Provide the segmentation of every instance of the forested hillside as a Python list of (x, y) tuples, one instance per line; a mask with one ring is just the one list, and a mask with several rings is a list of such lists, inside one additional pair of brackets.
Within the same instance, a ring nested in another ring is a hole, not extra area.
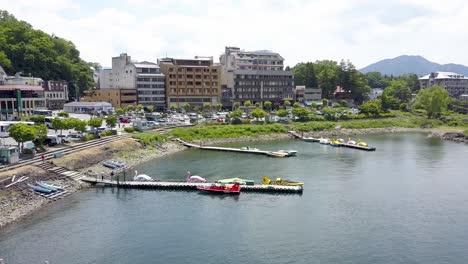
[(40, 30), (35, 30), (31, 25), (26, 22), (17, 20), (14, 16), (5, 11), (0, 11), (0, 64), (9, 75), (13, 75), (17, 72), (23, 72), (23, 76), (30, 76), (39, 77), (45, 80), (65, 80), (69, 82), (70, 95), (74, 97), (77, 86), (81, 94), (87, 88), (94, 86), (93, 75), (88, 63), (80, 58), (80, 53), (72, 42), (53, 35), (51, 36)]

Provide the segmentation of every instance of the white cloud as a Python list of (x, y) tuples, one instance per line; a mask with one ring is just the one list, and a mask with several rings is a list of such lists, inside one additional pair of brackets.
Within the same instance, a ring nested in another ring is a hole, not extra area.
[[(468, 54), (464, 52), (464, 43), (468, 42), (467, 22), (468, 8), (463, 0), (438, 1), (432, 0), (394, 0), (381, 5), (371, 0), (291, 0), (287, 1), (271, 0), (240, 0), (236, 1), (206, 0), (124, 0), (120, 2), (109, 1), (106, 5), (101, 3), (93, 12), (84, 12), (94, 7), (69, 0), (43, 0), (40, 5), (32, 5), (27, 0), (17, 0), (13, 6), (9, 0), (0, 0), (0, 6), (7, 6), (8, 11), (37, 28), (71, 40), (76, 44), (85, 60), (99, 62), (104, 65), (110, 65), (111, 57), (123, 52), (129, 53), (134, 59), (155, 61), (160, 56), (192, 57), (196, 55), (214, 56), (216, 60), (226, 46), (235, 45), (247, 50), (268, 49), (279, 52), (286, 60), (286, 64), (291, 65), (301, 61), (314, 61), (320, 59), (349, 59), (361, 68), (374, 61), (403, 54), (417, 54), (442, 63), (454, 62), (468, 64)], [(406, 7), (403, 17), (399, 11)]]

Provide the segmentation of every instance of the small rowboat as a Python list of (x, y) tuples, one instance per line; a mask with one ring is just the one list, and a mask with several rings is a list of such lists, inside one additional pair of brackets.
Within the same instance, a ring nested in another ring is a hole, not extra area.
[(58, 191), (58, 189), (54, 187), (47, 185), (41, 182), (36, 182), (36, 185), (46, 189), (52, 190), (50, 191), (54, 192)]

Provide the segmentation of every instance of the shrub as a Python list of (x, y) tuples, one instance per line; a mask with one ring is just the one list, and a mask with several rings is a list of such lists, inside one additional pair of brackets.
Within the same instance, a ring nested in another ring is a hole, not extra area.
[(69, 117), (69, 113), (67, 112), (61, 112), (57, 114), (59, 115), (57, 116), (62, 117)]
[(99, 134), (102, 138), (103, 137), (114, 135), (116, 134), (116, 131), (114, 130), (108, 130), (106, 131), (105, 131)]
[(243, 121), (242, 119), (242, 124), (249, 124), (252, 122), (248, 119), (244, 119)]
[(239, 118), (234, 118), (231, 120), (231, 124), (235, 125), (239, 125), (243, 123), (241, 119)]
[(87, 141), (95, 139), (95, 136), (92, 134), (90, 134), (83, 137), (84, 142), (85, 141)]
[(126, 127), (125, 126), (124, 131), (128, 133), (133, 133), (135, 131), (134, 127)]
[(166, 137), (160, 134), (150, 133), (138, 133), (131, 136), (136, 139), (146, 147), (151, 146), (156, 144), (161, 143), (166, 141)]

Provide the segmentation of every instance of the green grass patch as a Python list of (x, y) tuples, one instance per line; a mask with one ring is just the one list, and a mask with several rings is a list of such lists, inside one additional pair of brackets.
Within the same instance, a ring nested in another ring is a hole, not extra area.
[(133, 138), (138, 140), (140, 143), (144, 145), (144, 147), (148, 147), (163, 143), (164, 142), (167, 140), (166, 136), (160, 134), (152, 133), (140, 133), (132, 135)]
[(177, 128), (170, 131), (166, 134), (185, 140), (213, 139), (222, 138), (236, 138), (254, 136), (273, 134), (281, 133), (285, 133), (288, 131), (282, 125), (278, 124), (272, 124), (268, 125), (226, 125), (212, 126), (189, 128)]
[(468, 138), (468, 129), (467, 129), (466, 130), (465, 129), (463, 133), (464, 135), (464, 136)]

